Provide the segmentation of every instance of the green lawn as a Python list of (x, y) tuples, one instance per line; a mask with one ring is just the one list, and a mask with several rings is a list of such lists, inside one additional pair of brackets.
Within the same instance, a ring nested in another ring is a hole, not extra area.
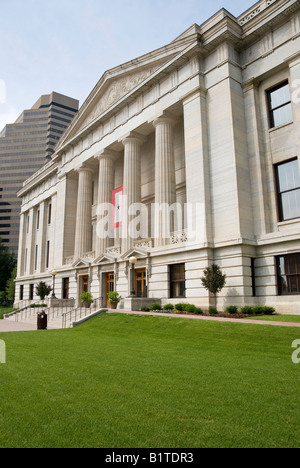
[(8, 314), (13, 311), (15, 310), (17, 310), (12, 307), (6, 307), (0, 306), (0, 319), (3, 319), (3, 316), (6, 314)]
[(292, 363), (292, 342), (300, 337), (300, 330), (293, 328), (202, 321), (179, 318), (104, 314), (75, 329), (10, 333), (0, 333), (0, 338), (6, 342), (6, 364), (0, 364), (0, 447), (64, 447), (157, 448), (230, 447), (299, 447), (300, 429), (300, 366)]

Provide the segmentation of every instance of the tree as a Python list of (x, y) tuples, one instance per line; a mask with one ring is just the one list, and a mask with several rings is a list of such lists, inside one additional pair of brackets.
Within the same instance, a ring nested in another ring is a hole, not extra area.
[(217, 307), (217, 295), (224, 287), (226, 283), (226, 275), (222, 273), (222, 272), (219, 266), (215, 264), (214, 264), (204, 270), (204, 275), (201, 279), (203, 285), (210, 293), (214, 295), (215, 301), (215, 307)]
[(52, 290), (52, 288), (46, 284), (47, 283), (41, 281), (41, 282), (37, 284), (36, 288), (36, 292), (37, 296), (39, 296), (41, 300), (44, 300), (46, 296), (48, 296)]
[(15, 279), (17, 275), (17, 267), (16, 265), (12, 271), (11, 276), (8, 280), (6, 284), (6, 297), (8, 301), (13, 302), (15, 298)]
[(16, 259), (15, 255), (11, 252), (9, 250), (2, 242), (2, 240), (0, 237), (0, 291), (5, 291), (7, 281), (8, 281), (11, 276), (13, 270), (16, 265)]

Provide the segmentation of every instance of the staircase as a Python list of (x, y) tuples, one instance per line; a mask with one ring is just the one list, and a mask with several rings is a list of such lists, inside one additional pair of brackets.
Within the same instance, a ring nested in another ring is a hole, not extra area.
[(47, 329), (55, 329), (70, 328), (84, 320), (85, 320), (107, 310), (100, 307), (103, 298), (97, 298), (93, 303), (90, 308), (80, 307), (75, 308), (69, 305), (64, 305), (63, 301), (55, 307), (41, 307), (39, 303), (32, 304), (4, 316), (5, 321), (6, 320), (22, 323), (37, 325), (37, 314), (44, 311), (47, 315)]

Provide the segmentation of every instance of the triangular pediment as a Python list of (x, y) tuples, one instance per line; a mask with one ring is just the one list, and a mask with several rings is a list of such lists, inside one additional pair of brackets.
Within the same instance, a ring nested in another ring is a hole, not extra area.
[(75, 260), (72, 265), (73, 268), (88, 267), (90, 266), (90, 262), (88, 260), (79, 258), (80, 259)]
[(94, 260), (94, 265), (104, 264), (109, 263), (113, 263), (115, 260), (116, 259), (112, 256), (107, 254), (103, 254)]
[(133, 256), (139, 258), (144, 258), (148, 256), (148, 252), (142, 249), (138, 249), (138, 248), (133, 247), (128, 250), (128, 251), (124, 253), (121, 257), (124, 260), (129, 260), (129, 258)]
[(193, 35), (189, 37), (180, 38), (163, 47), (110, 70), (106, 71), (83, 104), (69, 127), (61, 139), (56, 149), (57, 152), (64, 147), (68, 142), (74, 141), (74, 137), (80, 136), (92, 125), (109, 112), (115, 111), (116, 107), (121, 106), (125, 98), (130, 97), (136, 92), (142, 92), (142, 88), (144, 83), (148, 90), (151, 85), (152, 76), (155, 83), (157, 73), (165, 67), (178, 56), (180, 58), (182, 50), (194, 39)]

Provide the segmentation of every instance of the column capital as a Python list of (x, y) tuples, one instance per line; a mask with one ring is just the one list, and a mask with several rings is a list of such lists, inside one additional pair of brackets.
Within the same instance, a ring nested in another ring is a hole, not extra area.
[(164, 111), (163, 112), (156, 116), (151, 122), (155, 128), (159, 125), (164, 124), (169, 124), (172, 126), (176, 125), (177, 121), (177, 118), (172, 114), (168, 112)]
[(87, 172), (94, 173), (94, 169), (91, 167), (90, 167), (85, 163), (82, 164), (75, 169), (78, 173), (83, 172)]
[(120, 156), (119, 152), (105, 148), (103, 149), (102, 149), (94, 155), (94, 158), (99, 160), (100, 161), (102, 159), (110, 159), (114, 161)]
[(145, 143), (147, 140), (146, 136), (145, 138), (144, 136), (132, 131), (132, 132), (127, 133), (121, 140), (118, 140), (125, 146), (126, 143), (133, 143), (131, 142), (137, 143), (141, 145)]

